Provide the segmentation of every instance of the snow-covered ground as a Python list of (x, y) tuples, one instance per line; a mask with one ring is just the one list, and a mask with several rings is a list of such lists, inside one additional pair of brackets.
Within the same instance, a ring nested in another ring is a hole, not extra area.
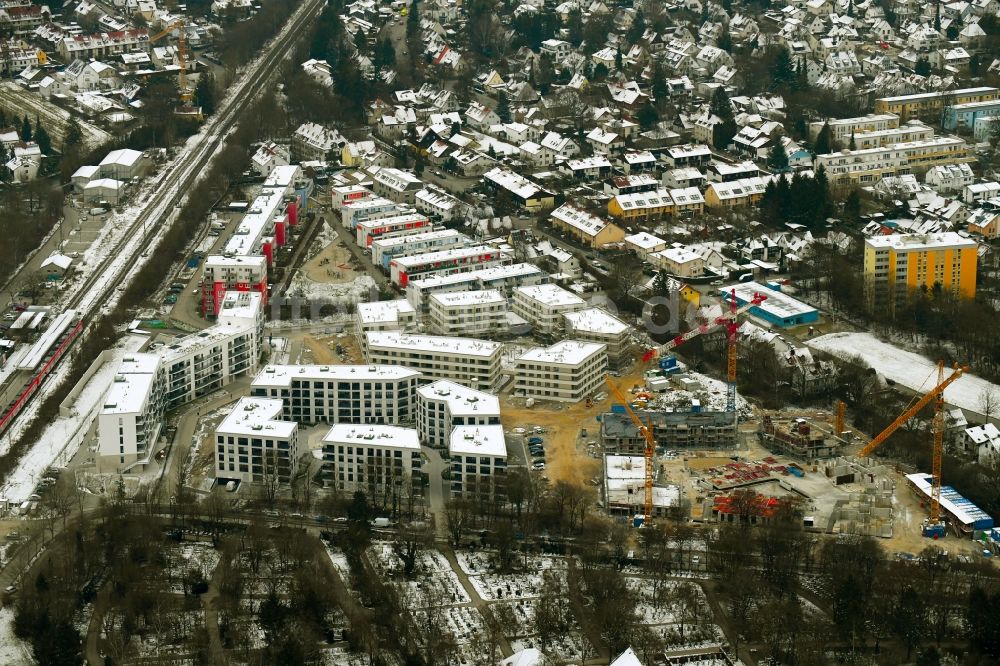
[(14, 611), (12, 607), (0, 608), (0, 662), (6, 666), (29, 666), (34, 663), (31, 654), (30, 646), (24, 641), (16, 637), (13, 632)]
[[(918, 354), (904, 350), (880, 340), (866, 332), (854, 333), (834, 333), (821, 336), (808, 341), (807, 346), (830, 353), (842, 359), (859, 357), (884, 377), (918, 393), (925, 393), (937, 384), (936, 362)], [(1000, 397), (1000, 387), (972, 374), (966, 374), (946, 389), (945, 398), (947, 403), (977, 414), (982, 414), (981, 399), (988, 391), (995, 391)], [(951, 371), (946, 370), (946, 377)]]
[[(10, 502), (20, 503), (28, 500), (44, 471), (54, 464), (65, 464), (75, 454), (97, 415), (104, 397), (112, 383), (120, 361), (128, 354), (136, 352), (146, 340), (145, 336), (130, 335), (120, 341), (113, 351), (112, 356), (88, 381), (73, 404), (70, 416), (60, 416), (47, 427), (39, 438), (21, 459), (0, 490), (0, 495)], [(0, 453), (6, 453), (11, 441), (8, 437), (0, 448)], [(65, 362), (60, 368), (69, 366)]]

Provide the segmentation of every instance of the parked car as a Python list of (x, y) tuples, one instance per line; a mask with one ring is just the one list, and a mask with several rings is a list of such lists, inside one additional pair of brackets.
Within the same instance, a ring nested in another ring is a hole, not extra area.
[(542, 444), (544, 440), (540, 437), (534, 436), (536, 437), (530, 437), (527, 442), (531, 445), (535, 445)]

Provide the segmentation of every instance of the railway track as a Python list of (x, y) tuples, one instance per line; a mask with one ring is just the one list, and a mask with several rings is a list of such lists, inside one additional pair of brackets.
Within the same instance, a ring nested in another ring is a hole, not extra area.
[[(324, 0), (305, 0), (270, 43), (270, 47), (258, 61), (249, 66), (227, 96), (219, 110), (202, 128), (202, 139), (177, 157), (161, 179), (160, 183), (141, 211), (121, 234), (115, 244), (97, 266), (92, 268), (86, 279), (61, 306), (62, 310), (77, 310), (83, 324), (77, 338), (84, 337), (97, 315), (116, 301), (116, 289), (141, 268), (144, 258), (151, 261), (162, 231), (175, 221), (187, 191), (203, 174), (235, 125), (245, 105), (271, 84), (272, 76), (296, 43), (294, 37), (311, 22)], [(17, 413), (9, 415), (3, 422), (4, 432), (14, 427), (30, 401), (44, 399), (55, 388), (42, 376), (25, 400), (20, 401)], [(55, 368), (54, 364), (47, 369), (47, 374)]]

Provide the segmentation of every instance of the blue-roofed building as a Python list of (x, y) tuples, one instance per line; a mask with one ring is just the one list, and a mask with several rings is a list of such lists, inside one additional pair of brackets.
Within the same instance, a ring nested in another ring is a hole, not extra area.
[(759, 293), (767, 297), (763, 303), (750, 309), (749, 314), (775, 327), (785, 328), (818, 322), (819, 314), (815, 308), (780, 291), (777, 286), (755, 282), (744, 282), (725, 287), (719, 291), (726, 300), (734, 289), (739, 307), (751, 301), (755, 294)]
[(945, 131), (963, 130), (968, 131), (974, 128), (976, 120), (986, 117), (1000, 116), (1000, 100), (959, 104), (946, 107), (943, 114), (942, 126)]
[[(950, 520), (951, 524), (963, 532), (969, 534), (985, 530), (991, 530), (995, 524), (993, 518), (960, 494), (952, 486), (941, 486), (940, 507)], [(932, 475), (924, 473), (914, 473), (906, 476), (911, 487), (921, 500), (929, 502), (931, 495)]]

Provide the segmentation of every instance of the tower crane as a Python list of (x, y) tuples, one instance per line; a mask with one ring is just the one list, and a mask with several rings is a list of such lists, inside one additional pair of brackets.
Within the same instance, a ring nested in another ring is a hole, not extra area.
[(643, 505), (644, 515), (644, 524), (648, 526), (652, 523), (652, 509), (653, 499), (652, 495), (653, 485), (653, 471), (655, 440), (652, 430), (651, 420), (644, 423), (631, 407), (628, 401), (618, 386), (610, 377), (606, 377), (606, 383), (615, 399), (623, 405), (626, 412), (635, 426), (637, 427), (645, 442), (644, 451), (644, 501)]
[(155, 42), (173, 33), (174, 29), (178, 31), (177, 46), (178, 50), (179, 78), (180, 98), (184, 106), (189, 105), (193, 97), (193, 91), (188, 87), (187, 70), (187, 56), (188, 56), (186, 35), (184, 30), (185, 24), (185, 19), (177, 19), (169, 24), (160, 32), (149, 39), (150, 44)]
[(930, 520), (925, 534), (940, 533), (941, 518), (940, 503), (944, 423), (944, 390), (969, 370), (969, 366), (953, 366), (953, 373), (946, 378), (944, 376), (944, 362), (938, 362), (938, 384), (917, 400), (857, 453), (859, 458), (867, 457), (902, 425), (914, 416), (930, 402), (934, 401), (934, 416), (932, 424), (932, 479)]
[(727, 339), (727, 411), (735, 413), (736, 409), (737, 349), (739, 324), (738, 320), (740, 315), (754, 307), (758, 306), (766, 300), (768, 296), (755, 292), (750, 301), (739, 307), (735, 289), (732, 289), (728, 298), (729, 310), (714, 319), (675, 337), (659, 347), (649, 351), (644, 355), (643, 360), (648, 361), (662, 355), (687, 341), (721, 326), (726, 327)]

